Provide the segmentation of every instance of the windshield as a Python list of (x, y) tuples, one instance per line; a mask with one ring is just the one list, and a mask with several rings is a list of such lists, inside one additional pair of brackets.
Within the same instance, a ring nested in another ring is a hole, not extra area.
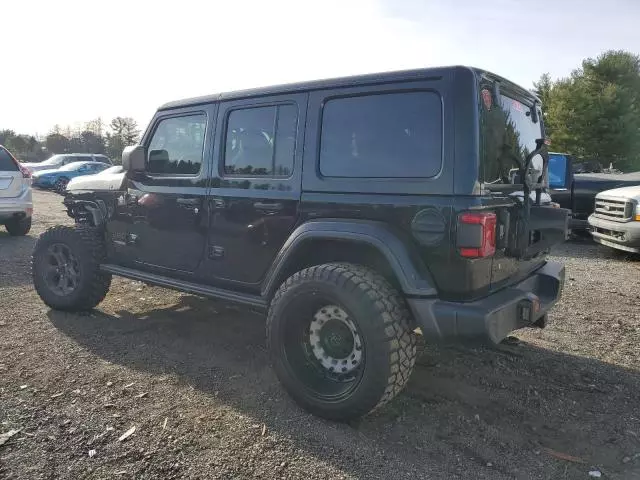
[(567, 171), (567, 159), (565, 155), (559, 154), (549, 154), (549, 165), (548, 169), (549, 181), (549, 186), (552, 188), (561, 188), (565, 186), (565, 182)]
[[(487, 89), (482, 89), (482, 117), (481, 128), (482, 134), (481, 171), (481, 177), (485, 184), (520, 184), (524, 182), (517, 175), (519, 165), (524, 166), (527, 156), (536, 149), (536, 140), (544, 137), (540, 111), (536, 105), (536, 116), (532, 115), (533, 105), (527, 105), (516, 99), (504, 94), (499, 94), (499, 102), (496, 104), (491, 91)], [(536, 182), (542, 172), (543, 166), (543, 160), (541, 155), (536, 155), (532, 160), (529, 172), (532, 181)]]
[(55, 155), (40, 163), (40, 165), (47, 166), (56, 166), (61, 164), (65, 156), (61, 155)]

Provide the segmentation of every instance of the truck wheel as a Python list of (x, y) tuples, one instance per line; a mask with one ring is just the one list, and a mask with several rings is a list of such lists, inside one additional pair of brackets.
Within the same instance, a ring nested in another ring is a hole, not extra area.
[(28, 234), (31, 228), (32, 224), (32, 217), (24, 217), (22, 218), (13, 218), (5, 223), (5, 227), (8, 233), (12, 236), (23, 236)]
[(400, 295), (384, 278), (368, 268), (358, 265), (333, 263), (308, 268), (293, 275), (277, 291), (271, 303), (267, 320), (267, 342), (277, 376), (292, 398), (311, 413), (332, 420), (344, 421), (364, 416), (388, 402), (404, 387), (414, 366), (416, 355), (416, 337), (411, 328), (411, 318)]
[(82, 311), (92, 309), (102, 301), (110, 287), (111, 275), (101, 271), (99, 267), (105, 256), (105, 248), (102, 236), (96, 229), (88, 227), (77, 227), (57, 226), (49, 229), (40, 236), (35, 246), (32, 261), (32, 272), (35, 289), (45, 304), (54, 309), (70, 311)]

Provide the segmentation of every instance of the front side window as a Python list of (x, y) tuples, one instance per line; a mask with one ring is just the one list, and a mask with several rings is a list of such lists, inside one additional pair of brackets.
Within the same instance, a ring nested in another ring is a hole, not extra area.
[(294, 104), (279, 105), (232, 110), (229, 115), (227, 121), (224, 160), (224, 174), (229, 175), (287, 177), (291, 175), (293, 168), (297, 126), (297, 108)]
[(433, 177), (440, 171), (442, 162), (442, 109), (440, 96), (434, 92), (416, 92), (392, 93), (330, 99), (323, 107), (320, 155), (320, 171), (323, 176), (330, 177), (386, 178), (398, 178)]
[(206, 116), (202, 114), (166, 118), (159, 122), (149, 144), (148, 150), (147, 169), (148, 173), (163, 174), (195, 175), (199, 173), (202, 164), (206, 126)]

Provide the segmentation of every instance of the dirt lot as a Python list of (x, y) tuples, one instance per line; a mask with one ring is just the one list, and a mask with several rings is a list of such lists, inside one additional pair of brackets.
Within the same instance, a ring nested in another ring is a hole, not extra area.
[[(51, 311), (43, 305), (31, 287), (29, 261), (36, 236), (49, 226), (68, 221), (57, 195), (35, 192), (36, 220), (30, 237), (12, 238), (0, 232), (0, 434), (15, 429), (21, 430), (0, 447), (0, 478), (51, 478), (318, 478), (586, 479), (596, 468), (605, 479), (640, 479), (640, 262), (586, 242), (565, 244), (553, 254), (567, 265), (568, 280), (562, 303), (554, 310), (547, 329), (519, 331), (516, 340), (495, 350), (426, 347), (408, 388), (389, 407), (354, 425), (333, 424), (313, 417), (300, 410), (283, 392), (269, 366), (264, 346), (264, 319), (255, 312), (117, 278), (103, 304), (91, 315), (73, 315)], [(122, 442), (117, 439), (133, 426), (136, 432)]]

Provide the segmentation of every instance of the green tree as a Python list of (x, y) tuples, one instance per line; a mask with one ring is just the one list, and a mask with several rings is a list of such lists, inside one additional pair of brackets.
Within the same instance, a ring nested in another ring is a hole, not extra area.
[[(567, 152), (583, 157), (595, 159), (607, 166), (610, 162), (623, 171), (640, 170), (640, 57), (631, 53), (622, 51), (607, 51), (595, 59), (587, 59), (582, 62), (582, 67), (573, 71), (570, 77), (552, 83), (547, 94), (546, 118), (550, 126), (553, 149)], [(535, 86), (541, 90), (544, 83), (542, 79)]]
[(63, 135), (59, 133), (51, 133), (46, 137), (45, 142), (46, 148), (50, 153), (55, 154), (69, 152), (70, 148), (70, 142), (68, 138)]
[(106, 145), (106, 149), (109, 156), (117, 162), (121, 160), (122, 151), (127, 146), (134, 145), (139, 141), (140, 135), (140, 131), (135, 120), (129, 117), (116, 117), (111, 121), (110, 126), (111, 132), (107, 132)]
[(547, 137), (551, 136), (552, 130), (553, 132), (552, 121), (546, 113), (551, 101), (551, 94), (553, 87), (553, 83), (551, 77), (547, 72), (540, 77), (539, 82), (534, 82), (534, 93), (541, 99), (546, 133)]

